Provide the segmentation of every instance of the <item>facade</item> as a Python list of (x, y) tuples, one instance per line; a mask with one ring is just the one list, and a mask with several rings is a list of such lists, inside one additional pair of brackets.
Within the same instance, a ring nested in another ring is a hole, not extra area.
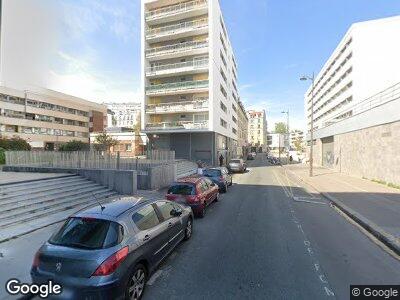
[(89, 133), (103, 131), (105, 126), (107, 109), (104, 105), (91, 102), (85, 100), (49, 90), (39, 89), (27, 91), (17, 90), (5, 87), (0, 87), (0, 135), (4, 137), (9, 138), (17, 136), (28, 141), (33, 148), (38, 148), (51, 150), (55, 149), (61, 144), (73, 140), (78, 140), (87, 143), (89, 142)]
[(287, 150), (289, 146), (288, 134), (270, 133), (268, 135), (268, 139), (270, 142), (270, 144), (268, 146), (270, 151), (278, 151), (279, 149), (283, 152), (286, 148)]
[[(314, 105), (314, 141), (313, 162), (336, 171), (370, 179), (374, 179), (396, 184), (400, 184), (400, 157), (398, 153), (400, 134), (400, 61), (398, 55), (400, 51), (400, 43), (395, 37), (400, 31), (400, 17), (393, 17), (353, 24), (339, 45), (316, 78)], [(305, 103), (309, 127), (311, 107), (309, 103), (311, 87), (305, 95)], [(307, 141), (311, 140), (308, 134)]]
[(400, 61), (398, 57), (400, 50), (400, 43), (396, 37), (400, 30), (400, 17), (392, 17), (353, 24), (347, 32), (321, 70), (315, 78), (315, 85), (313, 94), (310, 86), (305, 95), (305, 107), (308, 129), (311, 125), (311, 97), (314, 93), (314, 128), (319, 129), (329, 125), (354, 114), (351, 108), (361, 101), (397, 83), (400, 77)]
[(107, 107), (111, 113), (108, 114), (107, 123), (107, 127), (126, 127), (133, 128), (137, 123), (140, 118), (141, 108), (140, 103), (104, 103)]
[(302, 146), (303, 145), (305, 141), (305, 139), (304, 132), (301, 130), (292, 130), (290, 133), (290, 148), (295, 149), (295, 144), (298, 140)]
[(246, 113), (248, 114), (249, 122), (249, 130), (248, 128), (249, 140), (251, 146), (256, 147), (267, 147), (267, 125), (266, 114), (265, 110), (260, 111), (250, 110)]
[(238, 144), (238, 113), (239, 99), (237, 77), (237, 66), (219, 4), (218, 0), (197, 0), (184, 2), (177, 0), (142, 0), (142, 85), (143, 89), (142, 114), (142, 130), (148, 134), (151, 148), (175, 150), (177, 158), (208, 161), (214, 165), (221, 154), (227, 159), (236, 156)]
[[(137, 134), (130, 129), (126, 128), (122, 128), (112, 127), (105, 130), (109, 136), (118, 141), (117, 145), (110, 148), (110, 153), (115, 153), (119, 152), (121, 157), (133, 157), (143, 155), (145, 151), (147, 136), (144, 134)], [(96, 138), (99, 133), (91, 133), (90, 138), (91, 144), (95, 144)]]
[(239, 99), (238, 114), (238, 139), (237, 156), (240, 157), (247, 157), (247, 156), (249, 149), (248, 128), (249, 124), (249, 120), (245, 109), (243, 104)]

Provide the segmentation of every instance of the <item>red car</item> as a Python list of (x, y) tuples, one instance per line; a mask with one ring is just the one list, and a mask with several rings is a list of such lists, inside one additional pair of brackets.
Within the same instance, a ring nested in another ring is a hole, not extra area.
[(218, 186), (209, 179), (204, 177), (187, 177), (181, 179), (174, 183), (170, 186), (166, 195), (166, 199), (172, 201), (183, 204), (189, 205), (192, 209), (195, 214), (200, 217), (204, 217), (205, 213), (206, 207), (214, 201), (219, 201), (219, 190)]

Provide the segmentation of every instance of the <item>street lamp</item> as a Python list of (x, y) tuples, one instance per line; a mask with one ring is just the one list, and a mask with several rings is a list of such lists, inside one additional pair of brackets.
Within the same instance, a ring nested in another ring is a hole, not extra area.
[(299, 79), (302, 81), (312, 80), (311, 99), (311, 115), (310, 134), (310, 141), (311, 139), (310, 146), (310, 155), (309, 164), (310, 162), (309, 176), (312, 177), (313, 175), (313, 130), (314, 124), (313, 126), (314, 120), (314, 91), (315, 83), (314, 85), (315, 80), (315, 76), (313, 71), (311, 78), (310, 76), (303, 76)]
[(290, 139), (289, 122), (289, 108), (287, 111), (283, 111), (280, 113), (288, 115), (287, 116), (287, 132), (288, 136), (287, 136), (289, 144), (288, 146), (287, 159), (287, 164), (289, 164), (289, 157), (290, 143)]

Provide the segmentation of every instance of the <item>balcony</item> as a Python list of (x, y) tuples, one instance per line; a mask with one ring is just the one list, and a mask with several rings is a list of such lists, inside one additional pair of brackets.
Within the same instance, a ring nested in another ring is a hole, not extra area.
[(148, 132), (170, 131), (203, 131), (208, 130), (208, 120), (206, 121), (200, 121), (196, 122), (190, 121), (181, 121), (167, 122), (151, 123), (147, 123), (146, 125), (146, 129), (144, 129)]
[(206, 34), (208, 31), (208, 18), (198, 20), (183, 22), (171, 25), (153, 28), (146, 30), (146, 38), (148, 42), (159, 42), (168, 40), (172, 38), (176, 39), (196, 35)]
[(146, 113), (155, 114), (179, 113), (182, 112), (200, 112), (208, 111), (209, 105), (209, 98), (196, 98), (191, 101), (187, 101), (175, 102), (155, 104), (150, 104), (146, 106)]
[(146, 77), (158, 77), (167, 75), (172, 74), (177, 75), (181, 75), (191, 73), (191, 74), (204, 72), (204, 71), (208, 70), (208, 65), (209, 61), (207, 57), (202, 59), (194, 59), (190, 61), (171, 64), (165, 64), (153, 66), (147, 68)]
[(208, 7), (206, 0), (193, 0), (195, 1), (190, 1), (156, 9), (146, 12), (145, 16), (147, 24), (157, 24), (163, 22), (167, 22), (179, 20), (180, 18), (185, 17), (185, 18), (198, 16), (207, 13)]
[(157, 47), (146, 50), (146, 58), (150, 60), (159, 59), (167, 59), (172, 58), (179, 57), (183, 55), (196, 55), (206, 53), (208, 52), (208, 45), (209, 45), (208, 41), (191, 41), (187, 42), (181, 43), (176, 44)]
[(198, 92), (202, 92), (207, 90), (209, 85), (209, 80), (201, 80), (199, 81), (189, 81), (169, 83), (164, 84), (154, 85), (146, 87), (146, 95), (160, 95), (177, 94), (181, 94)]

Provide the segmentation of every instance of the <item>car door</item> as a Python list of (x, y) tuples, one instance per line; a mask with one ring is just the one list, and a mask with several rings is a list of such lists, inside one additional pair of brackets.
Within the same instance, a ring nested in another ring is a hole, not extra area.
[(163, 238), (168, 244), (167, 248), (167, 253), (173, 249), (181, 240), (184, 234), (182, 222), (180, 216), (174, 216), (170, 213), (175, 210), (174, 206), (171, 202), (167, 201), (157, 201), (156, 205), (158, 212), (161, 216), (168, 229), (165, 233), (165, 235)]
[(215, 183), (213, 186), (213, 182), (210, 179), (206, 178), (204, 179), (207, 196), (207, 204), (209, 204), (213, 201), (215, 197), (215, 193), (214, 191)]
[(156, 211), (157, 210), (150, 204), (141, 208), (132, 214), (132, 219), (137, 231), (137, 239), (142, 255), (147, 258), (151, 265), (157, 265), (162, 259), (165, 255), (168, 245), (163, 237), (168, 229), (167, 224), (163, 223)]

